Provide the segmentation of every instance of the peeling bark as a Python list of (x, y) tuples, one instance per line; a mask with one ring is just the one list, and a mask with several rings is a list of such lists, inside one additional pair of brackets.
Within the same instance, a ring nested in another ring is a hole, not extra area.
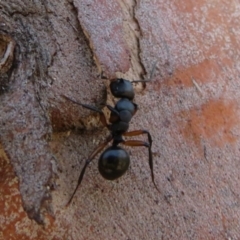
[[(1, 42), (3, 51), (1, 65), (1, 78), (0, 113), (0, 139), (13, 165), (19, 180), (20, 190), (24, 208), (30, 217), (42, 224), (43, 220), (41, 213), (41, 206), (45, 200), (50, 198), (51, 177), (53, 176), (52, 165), (56, 165), (54, 156), (49, 147), (49, 142), (53, 129), (59, 131), (73, 127), (83, 127), (87, 113), (82, 113), (81, 109), (71, 110), (76, 106), (70, 106), (61, 99), (62, 94), (74, 97), (74, 90), (77, 94), (84, 88), (92, 92), (91, 99), (83, 94), (77, 97), (85, 100), (99, 102), (101, 95), (101, 91), (95, 91), (101, 88), (102, 82), (95, 86), (91, 79), (97, 78), (97, 72), (94, 66), (85, 67), (86, 63), (91, 63), (91, 52), (81, 31), (77, 33), (68, 20), (73, 12), (70, 5), (66, 16), (55, 16), (52, 10), (55, 6), (44, 2), (34, 5), (30, 3), (21, 1), (17, 5), (9, 3), (1, 3), (2, 14), (1, 25), (1, 39), (6, 40)], [(61, 37), (60, 31), (70, 31), (69, 35)], [(59, 12), (63, 10), (63, 6), (58, 4)], [(76, 48), (69, 49), (74, 42)], [(12, 50), (16, 42), (15, 52)], [(63, 19), (65, 24), (60, 25)], [(48, 203), (44, 206), (49, 209)], [(66, 69), (60, 66), (68, 67)], [(12, 65), (14, 55), (14, 61)]]
[[(54, 3), (46, 1), (15, 1), (0, 1), (0, 39), (8, 39), (0, 42), (1, 69), (0, 88), (0, 141), (4, 150), (0, 149), (0, 195), (1, 219), (6, 219), (0, 227), (0, 233), (6, 239), (109, 239), (220, 239), (238, 239), (240, 235), (239, 180), (240, 112), (238, 104), (240, 98), (239, 69), (239, 2), (234, 0), (228, 1), (137, 1), (77, 0)], [(109, 82), (100, 78), (102, 74), (109, 79), (116, 76), (134, 80), (147, 78), (156, 62), (156, 70), (153, 78), (144, 89), (141, 83), (136, 85), (135, 100), (140, 109), (131, 121), (130, 130), (147, 129), (152, 133), (155, 181), (161, 192), (156, 191), (152, 185), (145, 149), (127, 148), (131, 159), (131, 169), (117, 181), (105, 181), (97, 171), (97, 157), (89, 167), (71, 205), (65, 208), (75, 186), (85, 158), (91, 154), (99, 143), (104, 141), (107, 133), (102, 127), (97, 115), (71, 103), (61, 96), (65, 95), (78, 102), (100, 107), (105, 103), (113, 105), (115, 100), (105, 89)], [(21, 203), (30, 217), (42, 223), (44, 215), (45, 229), (28, 219), (22, 208)], [(8, 43), (15, 43), (15, 51), (7, 51)], [(8, 158), (17, 176), (16, 180)]]

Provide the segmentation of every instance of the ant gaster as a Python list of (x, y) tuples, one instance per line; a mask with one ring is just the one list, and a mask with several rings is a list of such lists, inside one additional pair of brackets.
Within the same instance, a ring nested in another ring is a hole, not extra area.
[[(154, 180), (153, 165), (153, 160), (151, 148), (152, 146), (152, 138), (150, 134), (147, 130), (138, 130), (127, 132), (129, 127), (129, 123), (136, 112), (138, 108), (136, 104), (132, 102), (134, 95), (134, 91), (133, 86), (131, 81), (120, 78), (112, 80), (110, 84), (110, 89), (113, 96), (119, 99), (114, 108), (107, 104), (106, 106), (111, 112), (109, 120), (110, 124), (108, 124), (104, 114), (101, 110), (95, 107), (84, 104), (79, 103), (65, 96), (64, 97), (72, 102), (90, 110), (100, 113), (100, 120), (104, 126), (108, 128), (111, 133), (102, 144), (100, 144), (86, 160), (85, 164), (80, 174), (77, 185), (70, 199), (67, 204), (67, 206), (70, 204), (78, 188), (81, 183), (87, 167), (97, 154), (103, 150), (110, 141), (112, 141), (112, 146), (108, 147), (101, 155), (99, 159), (98, 166), (99, 171), (103, 178), (110, 180), (114, 180), (122, 176), (126, 172), (128, 168), (130, 163), (130, 159), (129, 155), (126, 150), (125, 150), (117, 145), (122, 144), (128, 146), (144, 146), (148, 148), (149, 168), (150, 166), (152, 182), (159, 192)], [(146, 134), (148, 138), (148, 142), (143, 141), (139, 140), (131, 140), (125, 141), (122, 136), (136, 136), (142, 134)], [(135, 82), (147, 82), (144, 80), (136, 80)]]

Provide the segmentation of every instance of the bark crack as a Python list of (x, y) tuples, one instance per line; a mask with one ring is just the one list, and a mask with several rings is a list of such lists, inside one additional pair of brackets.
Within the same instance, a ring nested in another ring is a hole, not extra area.
[(80, 33), (83, 33), (86, 44), (88, 47), (92, 57), (92, 61), (96, 66), (100, 75), (102, 74), (102, 70), (101, 65), (95, 53), (94, 54), (94, 49), (93, 44), (90, 37), (88, 33), (85, 29), (78, 16), (79, 15), (78, 8), (75, 6), (74, 1), (70, 3), (73, 6), (74, 16), (76, 16), (76, 20), (78, 23), (77, 29), (75, 26), (74, 27), (70, 21), (69, 22), (70, 24), (79, 36)]

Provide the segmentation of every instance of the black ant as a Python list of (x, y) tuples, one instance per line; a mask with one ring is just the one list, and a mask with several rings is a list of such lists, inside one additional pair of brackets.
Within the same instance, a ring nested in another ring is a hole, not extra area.
[[(150, 134), (147, 130), (138, 130), (127, 132), (129, 127), (129, 123), (136, 112), (138, 108), (136, 104), (132, 102), (134, 95), (134, 91), (133, 86), (131, 81), (120, 78), (112, 80), (110, 84), (110, 89), (113, 96), (120, 99), (116, 104), (114, 108), (109, 105), (105, 105), (111, 111), (109, 122), (112, 124), (108, 124), (106, 118), (104, 114), (100, 109), (84, 104), (79, 103), (65, 96), (62, 96), (72, 102), (90, 110), (100, 113), (100, 120), (104, 126), (108, 128), (111, 133), (103, 143), (99, 145), (87, 159), (79, 177), (77, 185), (71, 197), (66, 206), (70, 204), (78, 188), (82, 181), (85, 172), (87, 167), (97, 154), (103, 150), (110, 141), (112, 141), (112, 146), (108, 147), (101, 155), (99, 159), (98, 166), (99, 171), (103, 178), (110, 180), (114, 180), (122, 176), (127, 170), (129, 166), (130, 162), (130, 158), (128, 153), (122, 148), (117, 145), (122, 144), (128, 146), (144, 146), (148, 148), (149, 160), (149, 166), (151, 171), (151, 175), (152, 181), (157, 190), (159, 191), (156, 185), (154, 180), (153, 165), (153, 160), (151, 148), (152, 146), (152, 138)], [(142, 134), (147, 134), (148, 142), (137, 140), (131, 140), (125, 141), (122, 136), (136, 136)], [(149, 80), (136, 80), (135, 82), (145, 82)]]

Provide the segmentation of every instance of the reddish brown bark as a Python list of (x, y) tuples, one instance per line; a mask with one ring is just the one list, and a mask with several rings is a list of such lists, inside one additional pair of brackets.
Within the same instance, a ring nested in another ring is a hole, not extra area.
[[(15, 1), (10, 2), (0, 2), (0, 39), (13, 39), (15, 44), (14, 61), (10, 56), (7, 64), (2, 64), (0, 83), (0, 139), (2, 144), (0, 193), (1, 219), (5, 219), (0, 226), (1, 236), (5, 239), (182, 239), (239, 239), (240, 234), (239, 179), (239, 136), (240, 132), (238, 103), (240, 98), (239, 71), (239, 2), (235, 1), (140, 1), (79, 1), (54, 3), (44, 2)], [(104, 90), (109, 81), (101, 79), (100, 74), (110, 78), (119, 76), (134, 80), (149, 76), (155, 61), (157, 64), (153, 79), (144, 90), (142, 84), (136, 84), (136, 102), (140, 108), (131, 123), (131, 130), (148, 129), (153, 136), (153, 148), (155, 181), (161, 192), (156, 191), (151, 181), (146, 148), (127, 148), (131, 156), (131, 168), (125, 176), (114, 182), (103, 180), (97, 170), (97, 158), (87, 170), (81, 186), (69, 207), (64, 208), (75, 186), (84, 160), (108, 134), (103, 129), (96, 114), (70, 103), (60, 96), (63, 94), (79, 102), (97, 106), (103, 103), (113, 104), (114, 100)], [(41, 223), (45, 217), (45, 229), (28, 219), (21, 206), (23, 205), (29, 216)], [(8, 40), (0, 40), (0, 55), (3, 60)]]

